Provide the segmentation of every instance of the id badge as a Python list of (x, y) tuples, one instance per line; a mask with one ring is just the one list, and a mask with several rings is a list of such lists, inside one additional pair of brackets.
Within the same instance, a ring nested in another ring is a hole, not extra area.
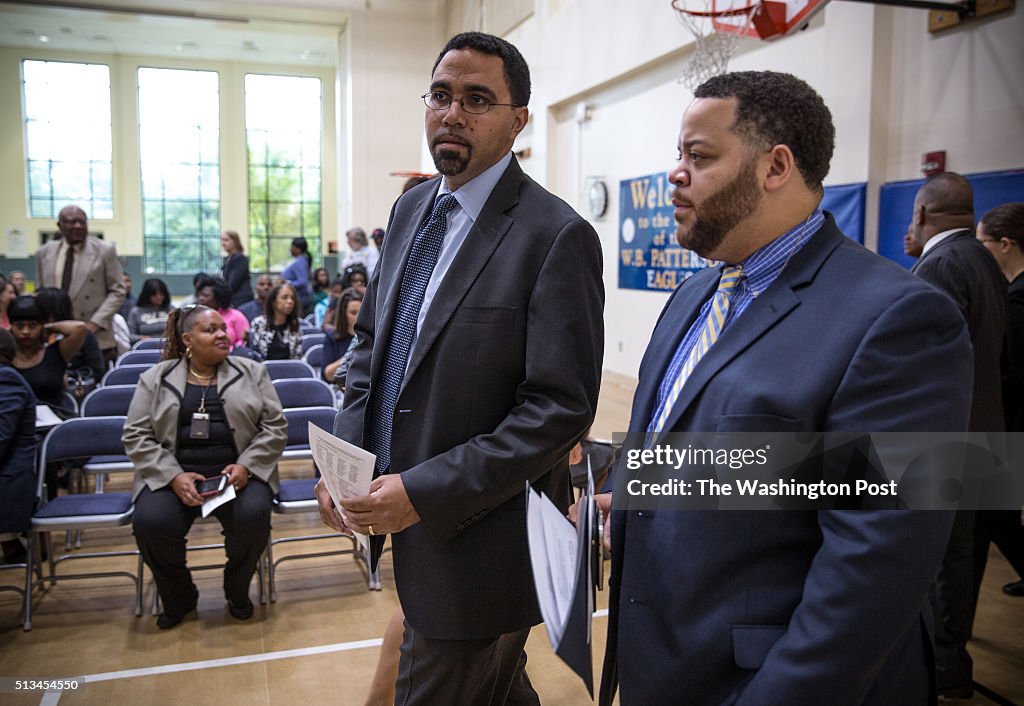
[(190, 438), (195, 439), (208, 439), (210, 432), (210, 415), (206, 413), (195, 412), (192, 416), (190, 431)]

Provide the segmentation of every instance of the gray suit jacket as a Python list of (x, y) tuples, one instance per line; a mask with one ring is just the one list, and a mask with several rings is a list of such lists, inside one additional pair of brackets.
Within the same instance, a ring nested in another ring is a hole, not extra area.
[[(392, 537), (397, 587), (407, 619), (423, 636), (440, 639), (477, 639), (523, 629), (540, 621), (526, 543), (524, 484), (528, 481), (564, 505), (568, 496), (568, 452), (591, 424), (596, 408), (603, 353), (603, 297), (601, 247), (593, 228), (567, 205), (532, 181), (514, 159), (495, 187), (436, 294), (414, 345), (393, 421), (391, 471), (400, 474), (421, 521)], [(386, 352), (404, 267), (417, 230), (428, 215), (440, 182), (436, 178), (406, 193), (394, 206), (380, 262), (368, 287), (356, 325), (360, 342), (355, 350), (343, 408), (334, 430), (342, 438), (362, 446)]]
[[(75, 319), (85, 322), (92, 322), (101, 328), (95, 336), (102, 350), (117, 346), (112, 331), (112, 318), (119, 310), (125, 298), (126, 291), (123, 281), (123, 271), (114, 245), (90, 236), (84, 240), (81, 254), (76, 257), (69, 291)], [(61, 287), (61, 275), (55, 272), (61, 241), (55, 240), (47, 243), (36, 252), (36, 266), (37, 278), (43, 287)]]

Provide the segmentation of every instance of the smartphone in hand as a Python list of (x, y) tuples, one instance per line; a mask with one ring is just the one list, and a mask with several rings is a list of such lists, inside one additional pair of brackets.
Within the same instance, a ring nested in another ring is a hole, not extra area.
[(196, 481), (197, 490), (201, 497), (206, 498), (211, 497), (220, 493), (226, 488), (227, 482), (227, 475), (221, 475), (216, 477), (207, 479), (200, 481)]

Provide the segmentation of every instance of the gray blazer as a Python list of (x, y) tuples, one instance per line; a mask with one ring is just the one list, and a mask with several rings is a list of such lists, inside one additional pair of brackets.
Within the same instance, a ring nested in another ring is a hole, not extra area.
[[(263, 365), (241, 357), (229, 357), (218, 367), (217, 386), (236, 447), (241, 451), (237, 461), (277, 492), (279, 488), (277, 464), (287, 442), (287, 424), (279, 398)], [(175, 457), (179, 410), (186, 384), (187, 365), (182, 359), (160, 362), (141, 376), (130, 406), (123, 435), (126, 452), (135, 466), (134, 498), (147, 486), (154, 492), (166, 486), (183, 470)]]
[[(402, 475), (406, 491), (422, 521), (392, 536), (396, 582), (408, 622), (425, 636), (440, 639), (477, 639), (520, 630), (540, 621), (525, 535), (525, 485), (528, 480), (559, 503), (568, 498), (568, 452), (590, 426), (596, 409), (604, 345), (601, 246), (594, 229), (570, 207), (531, 180), (513, 159), (491, 194), (434, 296), (412, 351), (393, 422), (391, 471)], [(436, 178), (407, 192), (394, 207), (380, 261), (373, 274), (355, 327), (359, 339), (348, 376), (344, 410), (337, 417), (334, 433), (353, 444), (363, 444), (392, 328), (400, 284), (415, 234), (431, 209), (440, 182)]]
[[(96, 337), (101, 349), (108, 349), (116, 346), (112, 331), (112, 316), (120, 311), (127, 291), (123, 281), (123, 270), (114, 245), (88, 235), (83, 243), (82, 252), (75, 259), (72, 279), (68, 293), (71, 298), (74, 318), (84, 322), (91, 322), (100, 327)], [(42, 287), (61, 287), (61, 276), (55, 272), (61, 241), (55, 240), (47, 243), (36, 252), (36, 268), (37, 278)]]

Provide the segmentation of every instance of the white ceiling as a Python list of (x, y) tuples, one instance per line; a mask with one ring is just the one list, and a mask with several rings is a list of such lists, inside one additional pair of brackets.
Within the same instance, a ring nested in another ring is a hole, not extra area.
[(442, 10), (445, 0), (299, 0), (285, 4), (280, 0), (222, 0), (218, 2), (195, 2), (188, 0), (156, 3), (149, 0), (82, 0), (66, 2), (42, 0), (34, 3), (0, 2), (0, 45), (45, 50), (61, 50), (286, 65), (335, 66), (337, 62), (337, 39), (350, 14), (433, 14)]

